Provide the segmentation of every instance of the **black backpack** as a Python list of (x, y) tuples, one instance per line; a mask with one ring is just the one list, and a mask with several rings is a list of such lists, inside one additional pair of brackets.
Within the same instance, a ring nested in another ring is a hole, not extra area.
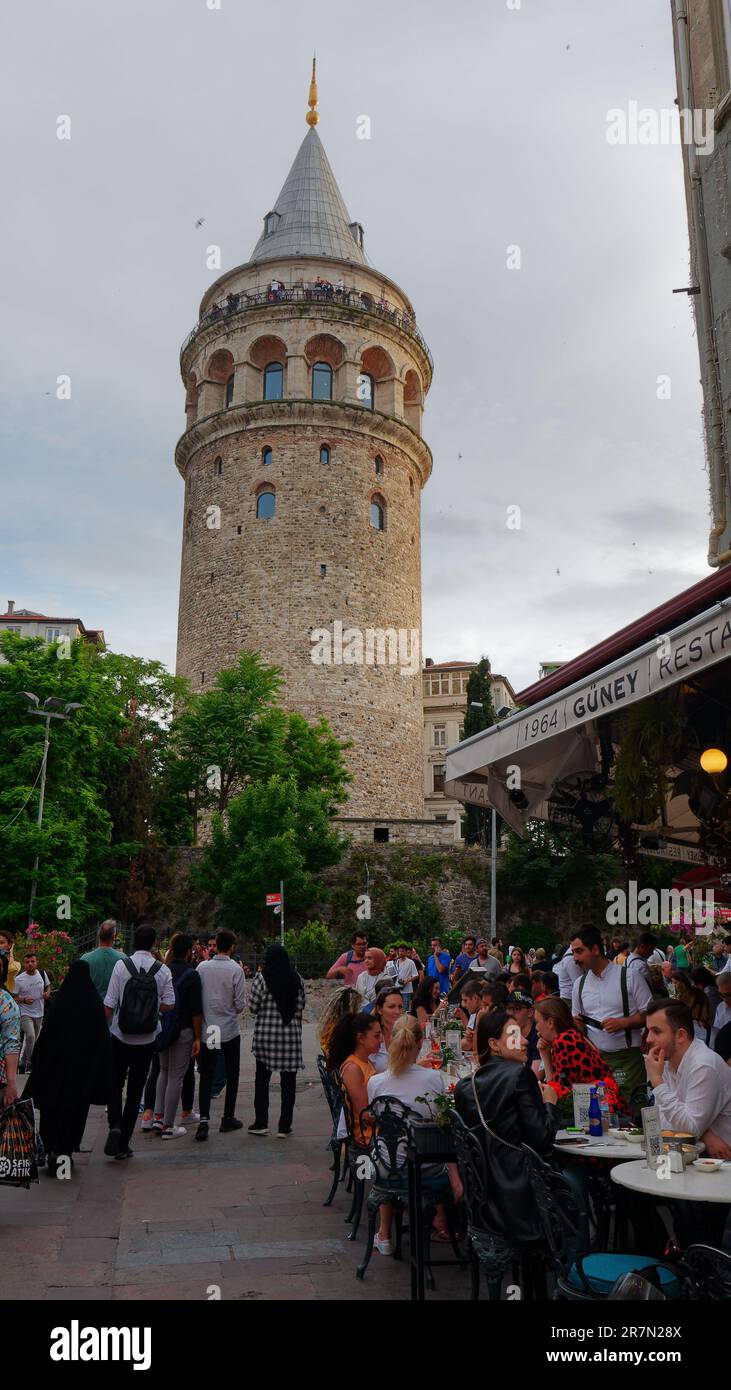
[(159, 996), (155, 976), (161, 968), (161, 962), (155, 960), (148, 972), (139, 970), (127, 956), (122, 958), (131, 978), (125, 984), (118, 1016), (118, 1026), (121, 1032), (132, 1035), (154, 1033), (157, 1027), (159, 1016)]

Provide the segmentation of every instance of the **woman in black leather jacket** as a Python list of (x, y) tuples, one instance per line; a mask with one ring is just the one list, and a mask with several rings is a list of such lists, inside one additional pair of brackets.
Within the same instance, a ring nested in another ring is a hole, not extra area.
[[(527, 1044), (517, 1023), (503, 1011), (480, 1014), (476, 1030), (476, 1045), (480, 1066), (474, 1076), (461, 1080), (455, 1088), (455, 1106), (463, 1121), (483, 1138), (486, 1153), (490, 1183), (490, 1224), (497, 1232), (518, 1243), (535, 1241), (542, 1237), (538, 1215), (520, 1143), (527, 1144), (546, 1160), (550, 1159), (559, 1122), (553, 1088), (541, 1087), (534, 1073), (527, 1065)], [(485, 1125), (501, 1139), (514, 1148), (490, 1141)]]

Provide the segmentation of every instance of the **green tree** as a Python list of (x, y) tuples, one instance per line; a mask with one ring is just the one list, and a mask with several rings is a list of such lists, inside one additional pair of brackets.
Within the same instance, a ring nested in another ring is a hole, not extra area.
[(331, 824), (332, 788), (300, 788), (295, 777), (274, 775), (262, 781), (253, 781), (229, 801), (227, 817), (214, 816), (211, 842), (205, 849), (201, 865), (192, 875), (197, 885), (220, 899), (220, 923), (247, 935), (272, 927), (265, 906), (265, 893), (278, 890), (280, 879), (285, 881), (285, 908), (302, 911), (325, 892), (317, 878), (322, 869), (339, 861), (347, 844)]
[[(491, 665), (489, 659), (483, 656), (469, 677), (467, 687), (467, 708), (465, 713), (463, 738), (467, 739), (496, 723), (492, 699), (491, 676)], [(488, 813), (484, 808), (467, 804), (464, 813), (466, 843), (486, 843), (486, 830)]]
[(536, 820), (528, 820), (524, 840), (510, 829), (507, 833), (498, 873), (497, 892), (499, 902), (505, 907), (520, 911), (529, 919), (556, 920), (560, 917), (578, 920), (584, 917), (602, 926), (606, 912), (606, 892), (621, 879), (621, 860), (616, 853), (592, 853), (584, 844), (579, 830)]

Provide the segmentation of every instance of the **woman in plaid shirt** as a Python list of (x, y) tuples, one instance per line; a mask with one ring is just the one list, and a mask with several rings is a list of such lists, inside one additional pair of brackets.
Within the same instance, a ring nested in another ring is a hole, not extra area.
[(252, 981), (249, 999), (249, 1008), (255, 1019), (252, 1050), (256, 1058), (255, 1091), (255, 1120), (247, 1132), (260, 1136), (268, 1134), (269, 1089), (272, 1072), (279, 1071), (281, 1086), (281, 1107), (278, 1128), (278, 1138), (290, 1135), (295, 1102), (297, 1070), (304, 1068), (302, 1045), (302, 1018), (305, 1001), (304, 983), (292, 966), (285, 948), (277, 944), (267, 948), (263, 969)]

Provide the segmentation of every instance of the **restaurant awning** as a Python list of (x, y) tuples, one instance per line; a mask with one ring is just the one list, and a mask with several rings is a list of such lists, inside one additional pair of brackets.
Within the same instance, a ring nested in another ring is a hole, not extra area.
[(689, 679), (731, 656), (731, 597), (726, 598), (597, 670), (590, 671), (572, 683), (447, 751), (445, 792), (461, 802), (495, 808), (515, 830), (522, 834), (525, 821), (537, 812), (558, 782), (569, 776), (598, 771), (595, 721), (603, 715), (620, 712), (639, 701)]

